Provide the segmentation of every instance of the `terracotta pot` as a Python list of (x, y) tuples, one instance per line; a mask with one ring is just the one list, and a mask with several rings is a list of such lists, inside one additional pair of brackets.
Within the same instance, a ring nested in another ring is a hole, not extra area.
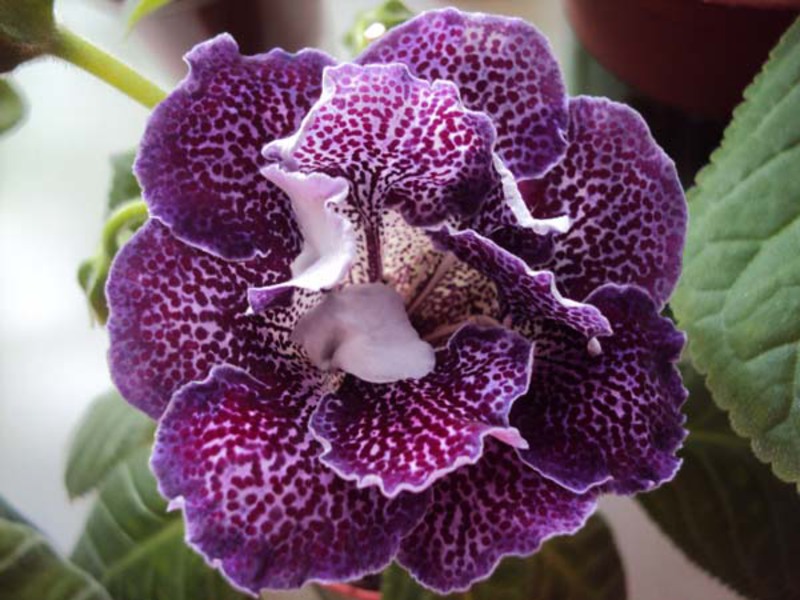
[(798, 0), (717, 0), (714, 4), (701, 0), (566, 0), (567, 15), (580, 41), (601, 64), (623, 81), (649, 97), (692, 114), (725, 118), (740, 101), (743, 90), (756, 74), (780, 36), (798, 14)]

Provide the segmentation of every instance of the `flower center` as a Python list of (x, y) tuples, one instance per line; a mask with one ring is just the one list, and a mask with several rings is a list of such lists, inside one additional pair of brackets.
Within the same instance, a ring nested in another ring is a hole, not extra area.
[(435, 355), (431, 345), (422, 340), (412, 326), (406, 313), (402, 297), (389, 286), (379, 283), (369, 283), (349, 286), (326, 295), (325, 299), (298, 321), (292, 335), (293, 341), (303, 346), (312, 362), (322, 370), (337, 368), (371, 383), (387, 383), (408, 378), (420, 378), (432, 371), (435, 365)]

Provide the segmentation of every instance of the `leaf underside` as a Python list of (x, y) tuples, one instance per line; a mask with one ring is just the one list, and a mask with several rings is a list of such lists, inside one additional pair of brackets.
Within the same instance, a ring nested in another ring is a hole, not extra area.
[(682, 451), (684, 464), (674, 480), (655, 491), (636, 497), (660, 527), (691, 560), (750, 600), (781, 600), (800, 597), (800, 571), (795, 566), (800, 553), (800, 499), (793, 485), (776, 480), (767, 466), (754, 457), (747, 441), (731, 431), (726, 413), (715, 406), (699, 374), (687, 366), (684, 370), (684, 380), (691, 393), (686, 408), (690, 433)]
[(231, 588), (219, 574), (208, 567), (201, 556), (189, 548), (185, 543), (183, 522), (179, 512), (166, 512), (166, 503), (158, 493), (155, 479), (148, 467), (150, 450), (149, 446), (140, 446), (134, 450), (126, 460), (117, 464), (100, 487), (98, 498), (72, 556), (75, 563), (97, 578), (107, 589), (115, 600), (172, 600), (183, 598), (194, 600), (243, 600), (247, 597)]
[(115, 466), (130, 456), (137, 448), (150, 445), (156, 425), (147, 416), (127, 404), (116, 391), (111, 391), (96, 399), (91, 405), (74, 436), (69, 452), (65, 477), (65, 481), (68, 493), (73, 498), (84, 494), (97, 487)]

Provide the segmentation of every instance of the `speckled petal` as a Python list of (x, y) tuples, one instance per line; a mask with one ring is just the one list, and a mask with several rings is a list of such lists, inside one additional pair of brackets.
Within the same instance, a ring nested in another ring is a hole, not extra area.
[(337, 391), (325, 397), (312, 417), (311, 429), (327, 449), (321, 460), (345, 478), (356, 482), (360, 488), (376, 484), (385, 495), (392, 497), (403, 491), (419, 492), (441, 477), (465, 464), (472, 464), (481, 458), (486, 436), (493, 436), (515, 446), (524, 445), (517, 431), (508, 426), (508, 415), (514, 400), (527, 391), (532, 358), (532, 346), (525, 339), (507, 330), (466, 325), (455, 334), (448, 345), (436, 353), (436, 369), (424, 378), (416, 380), (407, 379), (384, 385), (371, 384), (349, 376)]
[(668, 319), (661, 317), (649, 296), (638, 288), (609, 285), (598, 289), (587, 299), (609, 317), (615, 335), (602, 339), (603, 352), (595, 357), (587, 354), (582, 338), (569, 329), (551, 324), (537, 334), (534, 373), (529, 393), (517, 402), (512, 411), (512, 420), (529, 442), (530, 448), (519, 452), (524, 460), (542, 473), (578, 493), (605, 482), (605, 489), (622, 494), (629, 494), (649, 489), (672, 478), (680, 463), (675, 454), (685, 435), (680, 408), (686, 396), (676, 365), (685, 340)]
[(243, 259), (280, 252), (289, 263), (300, 251), (301, 238), (287, 197), (259, 173), (261, 147), (270, 140), (292, 134), (320, 94), (323, 68), (335, 61), (321, 52), (307, 50), (295, 55), (278, 50), (251, 57), (242, 57), (234, 40), (229, 35), (221, 35), (194, 48), (186, 57), (190, 70), (189, 75), (154, 111), (142, 141), (135, 168), (151, 213), (172, 228), (174, 234), (183, 240), (224, 258)]
[(600, 98), (579, 97), (570, 101), (569, 146), (565, 158), (541, 179), (520, 183), (522, 193), (534, 217), (545, 218), (567, 214), (573, 221), (568, 233), (554, 236), (554, 259), (544, 267), (553, 270), (563, 292), (570, 298), (582, 300), (594, 289), (606, 283), (634, 284), (648, 291), (660, 307), (666, 302), (680, 274), (682, 252), (687, 221), (686, 202), (673, 162), (654, 141), (643, 119), (627, 106)]
[(350, 184), (350, 198), (336, 208), (353, 223), (357, 236), (360, 260), (350, 272), (353, 283), (377, 282), (382, 279), (381, 246), (385, 231), (383, 219), (388, 208), (398, 210), (409, 224), (416, 226), (436, 225), (447, 219), (463, 219), (476, 214), (497, 177), (492, 154), (495, 131), (487, 116), (464, 109), (453, 84), (441, 81), (431, 84), (413, 77), (405, 66), (400, 64), (362, 66), (348, 64), (325, 69), (322, 98), (310, 111), (296, 135), (268, 144), (262, 153), (268, 162), (278, 164), (287, 171), (316, 172), (346, 179)]
[(433, 502), (423, 521), (403, 542), (398, 557), (398, 562), (407, 569), (424, 585), (442, 594), (466, 590), (470, 585), (491, 575), (501, 558), (508, 555), (527, 556), (538, 550), (542, 543), (552, 536), (573, 533), (581, 528), (596, 507), (595, 494), (577, 495), (542, 476), (522, 462), (513, 449), (489, 438), (483, 458), (474, 465), (463, 467), (431, 486)]
[(297, 588), (309, 581), (337, 581), (353, 579), (383, 569), (393, 559), (402, 538), (420, 521), (428, 503), (428, 496), (407, 494), (390, 501), (376, 489), (360, 490), (337, 476), (317, 459), (322, 449), (308, 431), (308, 418), (321, 391), (318, 375), (295, 362), (277, 359), (271, 361), (270, 377), (257, 382), (242, 370), (226, 366), (214, 368), (208, 380), (189, 384), (176, 393), (158, 429), (152, 463), (162, 494), (182, 506), (187, 525), (186, 540), (240, 588), (256, 594), (261, 589)]
[(533, 271), (518, 257), (503, 249), (493, 242), (471, 230), (456, 231), (444, 228), (430, 233), (439, 250), (452, 252), (458, 259), (492, 279), (497, 287), (501, 306), (501, 317), (509, 318), (514, 328), (535, 341), (535, 332), (539, 323), (547, 321), (562, 323), (590, 339), (591, 347), (597, 347), (596, 337), (611, 334), (608, 321), (598, 309), (591, 305), (576, 302), (561, 296), (556, 288), (553, 273), (546, 271)]
[(462, 99), (468, 108), (486, 113), (491, 117), (498, 131), (497, 151), (517, 178), (538, 177), (558, 160), (564, 150), (567, 125), (567, 100), (559, 68), (545, 37), (532, 26), (519, 19), (480, 14), (463, 13), (453, 8), (424, 13), (389, 32), (371, 44), (357, 60), (360, 64), (398, 62), (406, 63), (416, 76), (431, 81), (442, 79), (452, 81), (459, 86)]
[(257, 376), (265, 371), (268, 358), (277, 352), (292, 357), (296, 351), (289, 339), (293, 324), (301, 311), (299, 306), (288, 303), (271, 311), (268, 316), (246, 315), (248, 287), (287, 279), (287, 266), (273, 264), (269, 256), (231, 263), (177, 240), (159, 220), (150, 220), (120, 251), (112, 267), (106, 290), (110, 309), (108, 328), (111, 344), (109, 355), (112, 377), (124, 398), (154, 418), (159, 418), (176, 389), (190, 381), (204, 378), (214, 365), (224, 362), (245, 368)]

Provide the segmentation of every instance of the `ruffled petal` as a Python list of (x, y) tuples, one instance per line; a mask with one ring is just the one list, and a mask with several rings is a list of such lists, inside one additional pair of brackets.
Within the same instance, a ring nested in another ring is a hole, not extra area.
[(541, 323), (550, 322), (561, 323), (590, 339), (590, 348), (600, 351), (595, 337), (611, 334), (611, 330), (608, 321), (596, 307), (570, 300), (561, 296), (555, 286), (554, 275), (549, 271), (531, 271), (522, 260), (486, 238), (471, 230), (455, 231), (444, 228), (430, 233), (439, 250), (451, 252), (460, 260), (494, 281), (497, 288), (501, 305), (500, 315), (504, 318), (509, 318), (514, 329), (537, 342), (536, 332)]
[(507, 330), (466, 325), (452, 337), (448, 346), (436, 352), (436, 369), (421, 380), (402, 380), (388, 385), (374, 385), (349, 376), (337, 391), (324, 397), (312, 418), (311, 429), (326, 448), (321, 460), (345, 478), (356, 481), (359, 487), (377, 485), (385, 495), (392, 497), (405, 490), (416, 492), (426, 489), (432, 482), (463, 465), (479, 461), (484, 447), (484, 437), (493, 436), (515, 446), (524, 445), (517, 431), (508, 425), (508, 417), (513, 401), (527, 391), (532, 358), (531, 344), (521, 337)]
[(425, 586), (443, 594), (467, 589), (474, 583), (489, 576), (504, 555), (527, 556), (538, 550), (542, 543), (552, 536), (573, 533), (581, 528), (596, 507), (595, 494), (578, 495), (543, 477), (520, 460), (513, 449), (493, 440), (487, 440), (484, 456), (474, 465), (464, 467), (431, 486), (433, 502), (421, 524), (403, 540), (397, 561)]
[(492, 118), (498, 133), (496, 150), (517, 178), (537, 177), (547, 171), (563, 155), (567, 125), (567, 99), (559, 68), (545, 37), (532, 26), (519, 19), (480, 14), (463, 13), (453, 8), (424, 13), (389, 32), (371, 44), (356, 61), (362, 64), (400, 62), (406, 64), (416, 76), (431, 81), (442, 79), (452, 81), (458, 85), (464, 103), (468, 108), (486, 113)]
[(283, 192), (259, 174), (260, 150), (266, 142), (293, 133), (312, 104), (319, 98), (323, 69), (335, 61), (321, 52), (306, 50), (295, 55), (278, 50), (251, 57), (242, 57), (234, 40), (229, 35), (221, 35), (194, 48), (186, 57), (190, 70), (189, 75), (153, 113), (142, 141), (135, 168), (151, 213), (168, 225), (180, 239), (227, 259), (247, 259), (259, 255), (284, 254), (290, 262), (300, 250), (301, 238), (288, 199)]
[(654, 141), (645, 122), (635, 111), (624, 105), (600, 98), (579, 97), (570, 101), (569, 145), (565, 158), (541, 179), (522, 182), (519, 186), (534, 217), (545, 218), (567, 214), (573, 223), (565, 234), (554, 236), (554, 259), (542, 267), (553, 271), (563, 292), (570, 298), (582, 300), (594, 289), (606, 283), (633, 284), (647, 290), (660, 308), (667, 301), (679, 277), (687, 218), (686, 202), (673, 162)]
[(257, 376), (265, 371), (268, 358), (277, 353), (295, 357), (297, 350), (289, 340), (294, 323), (305, 308), (298, 302), (285, 304), (272, 310), (267, 316), (247, 314), (247, 288), (288, 277), (285, 265), (275, 265), (270, 256), (235, 262), (223, 260), (177, 240), (159, 220), (151, 220), (123, 247), (113, 264), (106, 289), (110, 311), (108, 326), (111, 344), (109, 355), (112, 378), (123, 396), (130, 402), (154, 418), (158, 418), (166, 407), (174, 391), (187, 382), (204, 378), (214, 365), (224, 363), (241, 366)]
[(183, 508), (187, 527), (187, 541), (240, 588), (256, 594), (262, 589), (296, 588), (309, 581), (327, 582), (352, 579), (381, 570), (390, 563), (403, 537), (419, 522), (429, 502), (427, 495), (406, 495), (390, 501), (376, 489), (360, 490), (337, 476), (318, 460), (322, 449), (308, 431), (308, 418), (322, 389), (317, 374), (285, 359), (271, 360), (270, 378), (257, 381), (241, 370), (226, 366), (215, 368), (208, 380), (189, 384), (176, 393), (158, 429), (152, 464), (163, 494)]
[(649, 489), (672, 478), (681, 463), (675, 454), (685, 436), (680, 408), (686, 396), (676, 364), (686, 339), (668, 319), (661, 317), (649, 296), (638, 288), (607, 285), (592, 293), (587, 300), (599, 308), (610, 320), (615, 334), (602, 340), (603, 352), (595, 357), (587, 354), (582, 338), (570, 329), (553, 324), (540, 331), (536, 341), (536, 359), (529, 393), (517, 402), (512, 411), (512, 423), (520, 429), (530, 446), (519, 452), (523, 459), (546, 476), (579, 493), (605, 482), (605, 489), (624, 495)]
[(315, 172), (346, 179), (350, 184), (350, 199), (335, 207), (352, 222), (356, 231), (360, 260), (350, 273), (353, 283), (377, 282), (382, 280), (381, 251), (385, 232), (384, 216), (390, 208), (397, 210), (409, 224), (416, 226), (436, 225), (447, 219), (463, 219), (476, 214), (497, 179), (492, 152), (494, 129), (487, 116), (464, 109), (453, 84), (441, 81), (431, 84), (413, 77), (405, 66), (399, 64), (362, 66), (348, 64), (325, 69), (322, 97), (308, 114), (300, 129), (294, 136), (273, 142), (264, 148), (264, 158), (288, 171)]

